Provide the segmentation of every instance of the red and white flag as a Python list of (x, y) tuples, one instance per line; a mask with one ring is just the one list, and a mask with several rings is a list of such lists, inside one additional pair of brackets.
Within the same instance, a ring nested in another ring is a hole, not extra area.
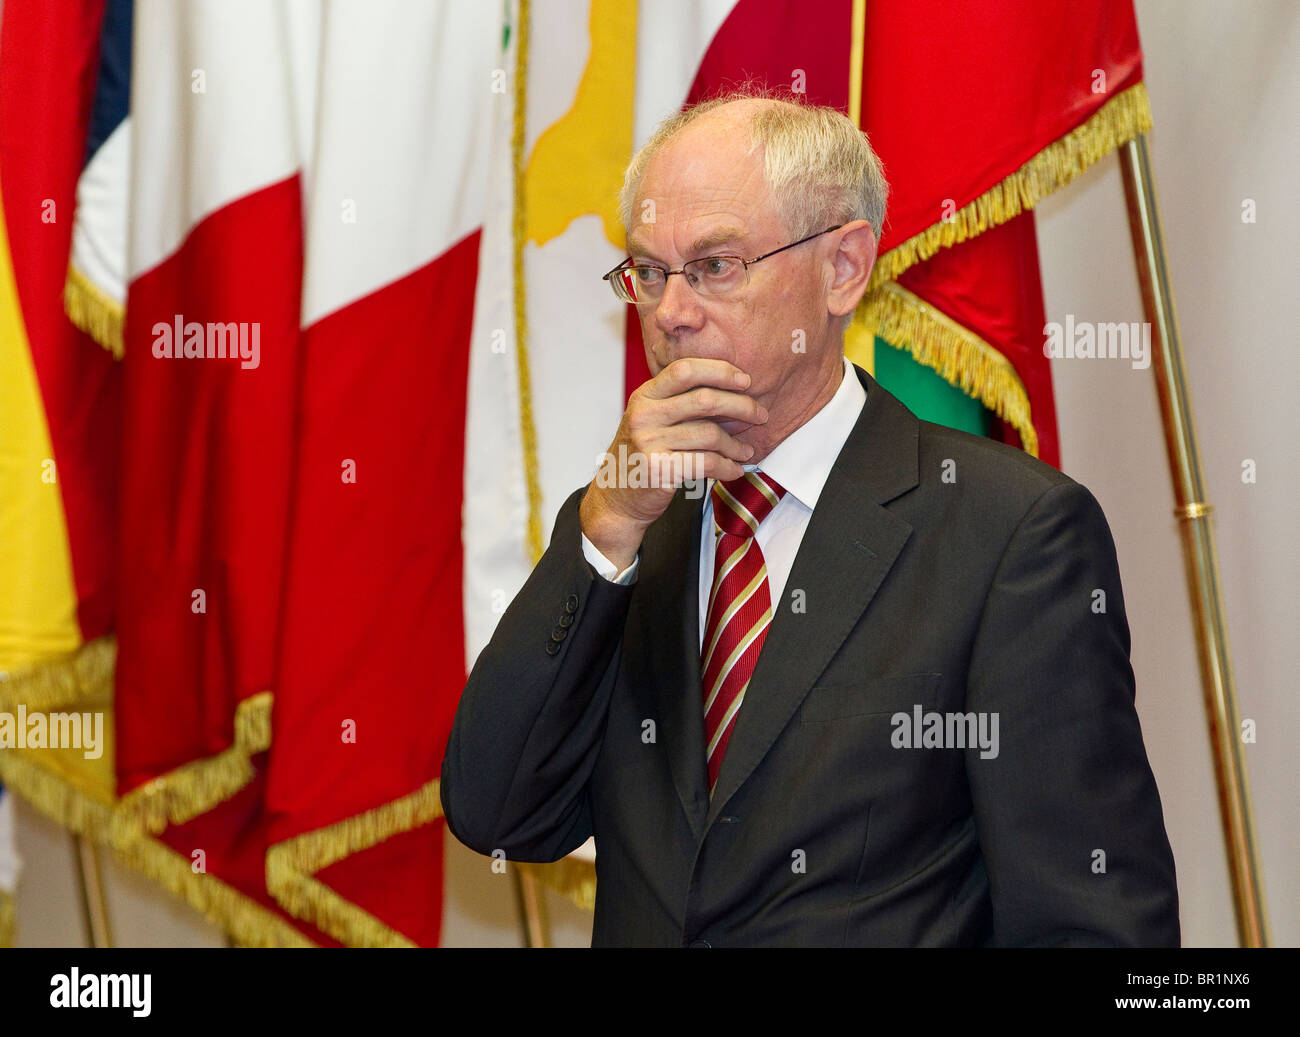
[(469, 333), (486, 178), (486, 147), (501, 51), (500, 12), (483, 4), (385, 5), (248, 0), (201, 5), (144, 0), (136, 9), (125, 353), (126, 383), (117, 700), (120, 803), (114, 833), (123, 848), (155, 835), (229, 888), (215, 894), (185, 880), (185, 890), (257, 943), (305, 937), (356, 944), (436, 944), (440, 922), (442, 840), (436, 778), (465, 664), (460, 613), (461, 494)]

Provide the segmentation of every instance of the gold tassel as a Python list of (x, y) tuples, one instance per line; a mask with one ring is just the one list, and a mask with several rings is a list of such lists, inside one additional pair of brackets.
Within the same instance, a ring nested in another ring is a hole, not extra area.
[[(270, 748), (272, 693), (261, 692), (240, 703), (235, 716), (235, 744), (220, 754), (186, 764), (118, 800), (100, 800), (39, 764), (30, 752), (18, 750), (0, 752), (0, 780), (38, 811), (74, 833), (84, 834), (112, 850), (117, 858), (176, 894), (242, 944), (253, 946), (315, 946), (290, 923), (212, 875), (192, 871), (191, 861), (148, 834), (192, 819), (237, 793), (254, 776), (250, 756)], [(32, 710), (112, 702), (116, 639), (106, 637), (90, 642), (68, 656), (35, 665), (0, 683), (0, 708), (13, 709), (20, 702)]]
[(89, 335), (119, 361), (124, 357), (124, 308), (122, 304), (108, 296), (88, 277), (75, 267), (69, 265), (64, 288), (64, 306), (66, 314), (74, 325)]
[(12, 750), (0, 752), (0, 778), (10, 791), (22, 796), (34, 809), (74, 833), (83, 834), (108, 847), (121, 862), (159, 883), (246, 946), (315, 946), (291, 924), (275, 913), (213, 876), (193, 871), (192, 862), (165, 844), (142, 834), (120, 847), (113, 845), (114, 803), (98, 801), (32, 761), (27, 751)]
[(526, 533), (529, 552), (535, 565), (543, 553), (543, 534), (541, 516), (541, 495), (536, 428), (532, 409), (531, 376), (528, 348), (528, 332), (524, 254), (527, 228), (526, 191), (526, 126), (530, 0), (519, 0), (516, 48), (515, 86), (511, 146), (513, 170), (513, 311), (515, 327), (517, 376), (520, 405), (520, 427), (528, 505)]
[(1019, 169), (947, 218), (933, 225), (880, 256), (869, 281), (869, 291), (900, 276), (906, 269), (934, 255), (939, 249), (957, 244), (1032, 209), (1040, 200), (1071, 181), (1110, 152), (1152, 128), (1149, 97), (1141, 81), (1112, 98), (1080, 126), (1045, 147)]
[(32, 754), (40, 750), (11, 750), (0, 751), (0, 780), (9, 789), (19, 794), (36, 810), (73, 832), (86, 835), (103, 845), (108, 842), (112, 804), (97, 799), (36, 763)]
[(165, 844), (151, 838), (144, 838), (134, 842), (124, 850), (115, 850), (116, 854), (123, 862), (169, 890), (227, 932), (241, 945), (252, 947), (310, 947), (317, 946), (286, 920), (216, 877), (202, 872), (195, 873), (191, 860)]
[(895, 347), (909, 352), (917, 362), (932, 369), (946, 381), (982, 403), (1017, 430), (1026, 453), (1038, 457), (1038, 437), (1032, 422), (1027, 392), (1013, 365), (990, 344), (898, 284), (889, 281), (865, 297), (855, 315), (854, 321)]
[(303, 834), (268, 848), (266, 867), (266, 887), (291, 915), (305, 920), (349, 946), (386, 947), (414, 947), (412, 941), (360, 907), (348, 901), (314, 878), (316, 873), (347, 856), (366, 850), (389, 838), (441, 818), (440, 781), (435, 779), (408, 795), (326, 827)]
[(125, 849), (146, 831), (158, 834), (170, 825), (182, 824), (208, 811), (236, 794), (254, 778), (251, 756), (269, 749), (271, 742), (270, 720), (273, 695), (267, 690), (241, 701), (235, 711), (235, 744), (214, 756), (189, 762), (131, 791), (121, 798), (113, 816), (113, 844), (120, 849)]
[[(213, 757), (191, 761), (114, 801), (101, 802), (33, 761), (25, 750), (0, 751), (0, 779), (41, 813), (69, 829), (109, 847), (120, 860), (158, 882), (248, 946), (313, 946), (293, 925), (215, 877), (192, 870), (190, 861), (150, 835), (193, 819), (238, 793), (254, 776), (251, 755), (268, 750), (272, 742), (271, 719), (273, 696), (268, 690), (243, 700), (235, 713), (235, 744)], [(442, 816), (438, 781), (434, 780), (408, 796), (268, 849), (266, 868), (267, 889), (293, 914), (353, 946), (413, 946), (413, 942), (316, 880), (313, 875), (338, 860)], [(31, 707), (34, 697), (58, 706), (85, 700), (93, 690), (111, 702), (114, 643), (107, 637), (52, 665), (30, 668), (3, 686), (7, 699), (17, 696)]]
[(36, 663), (0, 678), (0, 711), (15, 712), (18, 704), (24, 704), (28, 710), (46, 712), (77, 704), (111, 701), (116, 649), (115, 637), (105, 636), (86, 643), (72, 653)]

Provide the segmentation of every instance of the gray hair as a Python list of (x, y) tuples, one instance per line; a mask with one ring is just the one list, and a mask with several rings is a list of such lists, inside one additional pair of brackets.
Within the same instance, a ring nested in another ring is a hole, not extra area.
[(744, 100), (760, 100), (766, 103), (756, 107), (749, 123), (750, 153), (762, 147), (766, 179), (791, 235), (802, 238), (834, 224), (867, 219), (879, 241), (889, 192), (882, 167), (865, 134), (837, 109), (811, 105), (763, 90), (743, 89), (699, 103), (664, 120), (629, 162), (619, 200), (620, 214), (625, 230), (629, 230), (644, 173), (652, 157), (676, 135), (699, 118), (727, 104)]

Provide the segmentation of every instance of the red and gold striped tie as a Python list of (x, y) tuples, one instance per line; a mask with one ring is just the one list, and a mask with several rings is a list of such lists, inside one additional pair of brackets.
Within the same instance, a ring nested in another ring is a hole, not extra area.
[(765, 561), (754, 536), (761, 522), (777, 504), (786, 491), (767, 475), (754, 471), (735, 481), (714, 484), (711, 496), (715, 526), (720, 533), (715, 546), (714, 573), (701, 656), (709, 792), (712, 796), (725, 751), (772, 617), (772, 613)]

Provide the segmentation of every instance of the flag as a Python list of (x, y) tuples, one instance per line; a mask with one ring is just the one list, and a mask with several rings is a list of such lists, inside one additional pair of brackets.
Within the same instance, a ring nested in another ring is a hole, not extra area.
[[(110, 556), (120, 580), (107, 599), (117, 635), (104, 656), (115, 669), (113, 788), (93, 805), (94, 835), (247, 944), (436, 944), (440, 930), (442, 835), (436, 782), (456, 697), (464, 682), (460, 560), (467, 366), (488, 137), (501, 62), (502, 12), (479, 5), (364, 6), (346, 3), (152, 3), (110, 5), (101, 36), (97, 11), (78, 12), (85, 55), (83, 117), (75, 128), (56, 107), (38, 115), (68, 137), (67, 208), (80, 170), (78, 228), (55, 250), (68, 312), (109, 349), (101, 350), (58, 319), (122, 385), (118, 530)], [(75, 828), (92, 804), (59, 775), (26, 776), (23, 793)], [(38, 56), (42, 34), (69, 31), (29, 5), (23, 43)], [(26, 436), (41, 425), (33, 413), (18, 426)]]
[(443, 840), (438, 778), (456, 701), (466, 678), (462, 613), (462, 527), (468, 364), (493, 109), (500, 101), (502, 21), (496, 4), (364, 5), (334, 4), (325, 7), (313, 162), (307, 212), (297, 443), (273, 729), (277, 733), (267, 797), (273, 820), (266, 878), (276, 900), (347, 944), (436, 945), (440, 930)]
[(905, 5), (868, 2), (864, 7), (861, 124), (871, 135), (894, 185), (890, 219), (862, 315), (866, 324), (984, 403), (1002, 422), (1001, 437), (1056, 465), (1059, 457), (1049, 363), (1043, 352), (1044, 311), (1032, 211), (1037, 202), (1151, 124), (1132, 0), (1095, 0), (1067, 5), (998, 0), (972, 7), (922, 0)]
[[(6, 488), (0, 508), (6, 550), (0, 551), (0, 609), (11, 608), (0, 623), (0, 709), (92, 711), (105, 724), (100, 751), (91, 758), (76, 749), (12, 749), (0, 753), (0, 771), (13, 789), (50, 817), (117, 850), (120, 859), (163, 882), (237, 934), (263, 909), (144, 828), (133, 803), (126, 810), (117, 795), (113, 687), (119, 556), (116, 533), (122, 369), (112, 357), (122, 349), (107, 333), (121, 326), (120, 303), (124, 285), (127, 150), (121, 146), (132, 13), (129, 2), (53, 4), (7, 3), (0, 26), (0, 160), (8, 240), (14, 245), (10, 279), (0, 277), (0, 319), (5, 320), (4, 363)], [(107, 353), (68, 322), (59, 299), (113, 351)], [(297, 940), (292, 926), (280, 924), (279, 943)], [(74, 197), (82, 202), (74, 230)], [(33, 492), (33, 485), (48, 485), (44, 497)]]
[[(98, 714), (105, 726), (103, 742), (111, 742), (111, 711), (115, 441), (120, 400), (120, 374), (110, 356), (69, 323), (60, 304), (72, 232), (75, 187), (82, 164), (95, 84), (103, 0), (78, 0), (50, 6), (16, 0), (0, 10), (0, 715), (14, 722), (24, 713), (69, 710)], [(19, 745), (14, 724), (6, 724), (0, 747), (0, 773), (8, 796), (21, 794), (38, 810), (80, 832), (105, 840), (113, 793), (112, 752)]]
[(130, 130), (129, 105), (131, 45), (134, 0), (106, 0), (100, 34), (97, 75), (81, 173), (77, 183), (75, 220), (64, 294), (65, 309), (71, 321), (120, 359), (125, 299), (127, 194), (130, 171)]
[(126, 316), (117, 752), (121, 805), (113, 817), (119, 847), (154, 834), (256, 905), (232, 920), (246, 942), (296, 942), (284, 922), (310, 941), (378, 945), (435, 944), (440, 928), (442, 834), (436, 782), (456, 693), (464, 681), (460, 605), (460, 513), (468, 342), (484, 178), (483, 148), (501, 31), (500, 12), (470, 5), (364, 6), (244, 2), (210, 6), (139, 3), (136, 10)]
[[(131, 71), (131, 174), (127, 193), (122, 437), (116, 689), (118, 805), (113, 816), (113, 845), (141, 860), (156, 879), (219, 918), (241, 943), (318, 943), (318, 935), (293, 924), (265, 889), (264, 862), (268, 841), (264, 799), (283, 554), (287, 531), (302, 267), (301, 170), (304, 146), (296, 131), (300, 110), (291, 61), (310, 61), (312, 24), (300, 27), (280, 4), (170, 4), (136, 3)], [(150, 855), (150, 836), (171, 852)]]

